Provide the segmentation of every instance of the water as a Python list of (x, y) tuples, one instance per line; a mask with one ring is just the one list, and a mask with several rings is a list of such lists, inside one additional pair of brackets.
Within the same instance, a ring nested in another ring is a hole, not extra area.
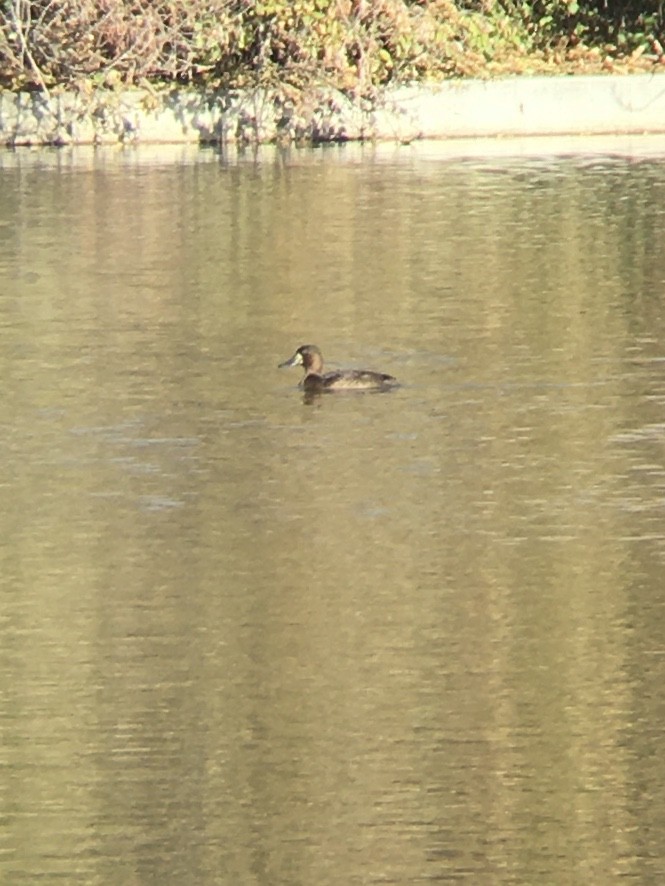
[[(0, 646), (0, 882), (274, 884), (660, 882), (665, 874), (662, 734), (665, 727), (665, 526), (664, 314), (665, 154), (597, 148), (593, 153), (493, 154), (491, 141), (463, 153), (432, 145), (261, 153), (223, 158), (212, 151), (190, 152), (176, 163), (139, 153), (15, 152), (0, 160), (1, 571)], [(403, 385), (394, 393), (302, 397), (297, 370), (275, 369), (302, 342), (319, 344), (328, 364), (372, 367), (397, 376)]]

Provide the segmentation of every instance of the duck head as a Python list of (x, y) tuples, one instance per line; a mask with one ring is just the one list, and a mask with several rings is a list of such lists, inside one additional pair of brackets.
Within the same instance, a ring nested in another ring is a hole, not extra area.
[(314, 345), (303, 345), (298, 348), (292, 357), (279, 365), (279, 368), (302, 365), (306, 375), (313, 374), (321, 374), (323, 367), (323, 360), (322, 355), (318, 347)]

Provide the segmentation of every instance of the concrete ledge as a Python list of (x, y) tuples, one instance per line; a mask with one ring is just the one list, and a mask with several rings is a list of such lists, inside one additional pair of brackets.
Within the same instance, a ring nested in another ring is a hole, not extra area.
[[(665, 132), (665, 74), (653, 75), (535, 77), (488, 81), (455, 81), (445, 84), (442, 90), (414, 88), (404, 88), (386, 96), (386, 103), (393, 117), (398, 113), (411, 116), (414, 126), (422, 137), (456, 137), (591, 134)], [(380, 129), (387, 131), (389, 120), (381, 121)]]
[(263, 143), (278, 139), (310, 138), (316, 141), (379, 140), (409, 141), (421, 138), (462, 138), (492, 136), (665, 133), (665, 73), (656, 75), (528, 77), (483, 81), (449, 81), (435, 85), (417, 85), (384, 91), (376, 102), (354, 101), (338, 92), (321, 92), (296, 109), (265, 93), (204, 93), (185, 90), (159, 91), (99, 91), (89, 94), (68, 92), (47, 96), (35, 93), (0, 94), (0, 140), (8, 145), (67, 145), (131, 143), (156, 144), (231, 142)]

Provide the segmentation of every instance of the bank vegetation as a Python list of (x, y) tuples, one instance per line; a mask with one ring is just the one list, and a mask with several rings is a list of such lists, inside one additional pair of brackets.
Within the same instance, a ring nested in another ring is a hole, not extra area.
[(491, 77), (509, 73), (582, 72), (665, 69), (664, 32), (665, 13), (662, 0), (595, 0), (531, 0), (264, 0), (0, 0), (0, 88), (13, 91), (132, 86), (194, 86), (212, 89), (275, 88), (296, 93), (313, 88), (328, 87), (368, 97), (386, 85), (458, 77)]

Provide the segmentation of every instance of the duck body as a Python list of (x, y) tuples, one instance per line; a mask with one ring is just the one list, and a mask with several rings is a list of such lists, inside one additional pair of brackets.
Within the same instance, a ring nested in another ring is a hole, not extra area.
[(303, 345), (297, 349), (294, 355), (288, 360), (280, 364), (279, 367), (303, 366), (305, 374), (301, 384), (305, 391), (312, 393), (319, 393), (349, 390), (382, 391), (395, 387), (398, 383), (394, 376), (369, 370), (336, 370), (323, 373), (323, 357), (318, 347), (314, 345)]

